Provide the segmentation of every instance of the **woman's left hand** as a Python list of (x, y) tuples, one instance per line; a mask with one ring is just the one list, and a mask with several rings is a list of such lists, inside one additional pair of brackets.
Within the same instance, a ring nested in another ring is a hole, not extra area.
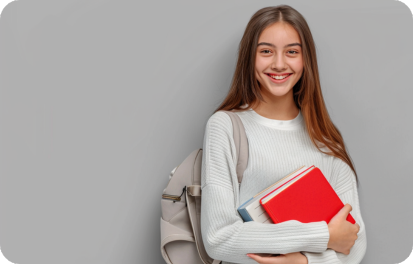
[(246, 255), (253, 259), (257, 262), (261, 264), (308, 264), (308, 262), (307, 257), (299, 252), (293, 252), (295, 253), (281, 254), (280, 256), (262, 257), (258, 255), (251, 253)]

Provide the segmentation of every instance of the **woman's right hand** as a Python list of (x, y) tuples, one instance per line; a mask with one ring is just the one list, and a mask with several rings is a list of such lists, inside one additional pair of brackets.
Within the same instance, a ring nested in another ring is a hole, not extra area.
[(346, 219), (352, 208), (351, 204), (346, 204), (330, 221), (328, 224), (329, 234), (330, 232), (330, 238), (327, 247), (332, 249), (338, 252), (348, 255), (350, 252), (351, 247), (355, 244), (356, 239), (358, 238), (357, 234), (360, 230), (360, 226), (357, 223), (353, 224), (347, 221)]

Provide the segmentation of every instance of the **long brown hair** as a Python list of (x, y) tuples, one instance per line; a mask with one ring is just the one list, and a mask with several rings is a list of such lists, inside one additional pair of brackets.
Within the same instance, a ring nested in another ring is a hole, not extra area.
[[(240, 107), (246, 104), (254, 108), (261, 101), (265, 101), (261, 95), (259, 83), (254, 74), (255, 66), (256, 52), (259, 36), (265, 28), (277, 22), (287, 23), (296, 29), (299, 35), (302, 43), (303, 59), (304, 64), (303, 75), (293, 88), (293, 92), (294, 102), (301, 111), (311, 140), (318, 150), (325, 154), (331, 155), (341, 159), (353, 170), (358, 186), (358, 178), (352, 161), (347, 152), (341, 133), (331, 120), (325, 105), (321, 89), (314, 41), (308, 25), (304, 17), (295, 9), (287, 5), (277, 5), (279, 6), (266, 7), (259, 10), (252, 16), (246, 28), (239, 45), (237, 64), (228, 95), (214, 113), (221, 110), (225, 110), (246, 111)], [(326, 146), (328, 149), (328, 153), (319, 148)]]

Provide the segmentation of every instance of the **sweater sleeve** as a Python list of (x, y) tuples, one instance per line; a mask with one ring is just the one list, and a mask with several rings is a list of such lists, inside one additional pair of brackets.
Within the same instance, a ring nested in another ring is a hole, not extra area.
[(222, 261), (238, 263), (257, 263), (245, 254), (250, 253), (278, 253), (282, 254), (301, 251), (322, 252), (326, 251), (329, 238), (329, 233), (326, 221), (303, 223), (293, 220), (277, 224), (265, 224), (252, 221), (244, 222), (236, 210), (237, 202), (236, 190), (238, 186), (235, 163), (235, 145), (233, 139), (232, 123), (230, 118), (225, 112), (216, 112), (211, 116), (206, 125), (203, 149), (201, 180), (202, 197), (201, 202), (201, 232), (204, 245), (209, 256)]
[(350, 250), (350, 254), (348, 255), (329, 249), (319, 253), (311, 252), (301, 252), (308, 258), (308, 264), (342, 264), (346, 263), (353, 264), (357, 264), (361, 262), (365, 254), (367, 246), (366, 232), (364, 223), (361, 215), (357, 188), (356, 183), (355, 174), (347, 164), (340, 159), (337, 158), (338, 166), (338, 173), (335, 175), (337, 183), (335, 189), (338, 195), (344, 204), (349, 204), (353, 207), (350, 213), (358, 224), (360, 225), (360, 229), (357, 235), (358, 235), (354, 245)]

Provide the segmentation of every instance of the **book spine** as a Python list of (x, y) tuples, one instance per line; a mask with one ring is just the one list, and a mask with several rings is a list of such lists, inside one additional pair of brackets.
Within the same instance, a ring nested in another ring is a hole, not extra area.
[(241, 208), (243, 209), (238, 209), (238, 211), (245, 223), (246, 222), (253, 221), (253, 220), (246, 209), (247, 208)]

